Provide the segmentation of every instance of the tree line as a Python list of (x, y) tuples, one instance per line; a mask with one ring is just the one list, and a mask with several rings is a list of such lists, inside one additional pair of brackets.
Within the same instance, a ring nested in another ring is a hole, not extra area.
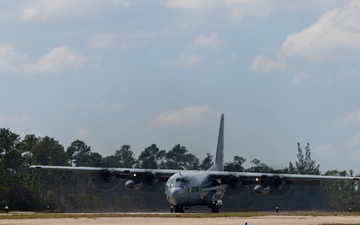
[[(201, 160), (184, 146), (177, 144), (168, 151), (159, 149), (156, 144), (152, 144), (144, 149), (137, 158), (129, 145), (123, 145), (112, 155), (104, 157), (100, 154), (91, 150), (91, 147), (81, 140), (76, 140), (66, 149), (58, 141), (51, 137), (40, 137), (30, 134), (22, 138), (18, 135), (5, 128), (0, 128), (0, 209), (4, 209), (6, 205), (12, 210), (37, 211), (51, 210), (58, 212), (128, 211), (161, 211), (168, 210), (169, 206), (163, 195), (164, 183), (158, 182), (154, 187), (144, 188), (140, 191), (127, 191), (124, 186), (125, 180), (120, 180), (107, 184), (94, 175), (70, 171), (36, 171), (28, 169), (30, 165), (85, 166), (94, 167), (110, 167), (189, 170), (206, 170), (213, 164), (213, 155), (209, 153)], [(292, 185), (290, 191), (283, 196), (258, 196), (254, 194), (252, 185), (239, 188), (242, 190), (229, 190), (223, 199), (224, 203), (222, 210), (229, 211), (273, 210), (276, 206), (284, 210), (346, 210), (351, 207), (353, 211), (360, 210), (359, 183), (352, 181), (334, 181), (330, 182), (324, 182), (320, 185)], [(281, 170), (276, 170), (256, 158), (251, 161), (251, 167), (244, 169), (245, 158), (238, 156), (234, 156), (232, 161), (226, 162), (224, 166), (226, 171), (249, 172), (266, 172), (321, 175), (319, 166), (311, 157), (311, 151), (308, 143), (304, 149), (298, 143), (297, 150), (297, 162), (289, 162), (289, 166)], [(324, 173), (324, 175), (354, 176), (353, 171), (345, 171), (331, 170)], [(201, 208), (194, 207), (194, 210), (204, 210)]]

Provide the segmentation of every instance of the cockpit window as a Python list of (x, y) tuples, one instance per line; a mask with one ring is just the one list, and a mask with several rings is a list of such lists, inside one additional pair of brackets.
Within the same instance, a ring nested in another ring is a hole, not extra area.
[(175, 184), (184, 184), (182, 185), (190, 184), (190, 182), (188, 178), (177, 178), (175, 182)]

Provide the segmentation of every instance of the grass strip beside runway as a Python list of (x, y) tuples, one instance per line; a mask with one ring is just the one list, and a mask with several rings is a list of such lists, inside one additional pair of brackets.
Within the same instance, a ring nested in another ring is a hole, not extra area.
[(295, 212), (284, 212), (280, 213), (270, 212), (243, 212), (221, 213), (184, 213), (180, 214), (170, 213), (35, 213), (37, 212), (31, 213), (12, 212), (7, 214), (0, 214), (0, 219), (39, 219), (62, 218), (88, 218), (111, 217), (142, 217), (165, 218), (202, 218), (225, 217), (250, 217), (273, 216), (333, 216), (360, 216), (360, 212)]

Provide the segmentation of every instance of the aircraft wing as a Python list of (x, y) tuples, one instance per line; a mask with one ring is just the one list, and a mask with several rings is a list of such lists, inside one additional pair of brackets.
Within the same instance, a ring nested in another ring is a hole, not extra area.
[(230, 178), (235, 177), (242, 185), (259, 184), (281, 178), (281, 181), (290, 184), (317, 184), (321, 181), (342, 180), (360, 180), (360, 177), (327, 176), (317, 175), (284, 174), (276, 173), (264, 173), (242, 172), (214, 171), (187, 171), (181, 170), (159, 169), (148, 169), (130, 168), (86, 167), (57, 166), (33, 165), (29, 168), (35, 169), (56, 170), (75, 171), (93, 173), (97, 173), (110, 172), (111, 175), (122, 178), (132, 178), (137, 177), (137, 179), (145, 179), (145, 176), (151, 174), (157, 176), (158, 180), (164, 182), (174, 174), (178, 172), (185, 172), (202, 173), (209, 176), (212, 180), (220, 180), (222, 184), (227, 184)]
[(118, 178), (126, 178), (130, 179), (135, 177), (140, 180), (147, 180), (149, 175), (156, 176), (157, 179), (164, 182), (174, 174), (180, 171), (178, 170), (147, 169), (129, 168), (119, 168), (97, 167), (83, 167), (61, 166), (57, 166), (35, 165), (31, 165), (30, 168), (33, 169), (56, 170), (70, 171), (74, 171), (92, 173), (97, 173), (101, 175), (107, 172), (111, 176), (115, 176)]
[(288, 184), (318, 184), (322, 181), (334, 181), (339, 180), (337, 181), (351, 180), (355, 181), (360, 180), (360, 177), (353, 177), (333, 176), (311, 175), (291, 174), (269, 173), (264, 173), (242, 172), (232, 172), (221, 171), (217, 172), (212, 172), (210, 175), (211, 179), (217, 179), (221, 180), (221, 183), (228, 183), (231, 178), (235, 178), (240, 182), (238, 183), (243, 185), (258, 184), (269, 184), (275, 180), (275, 182), (280, 182)]

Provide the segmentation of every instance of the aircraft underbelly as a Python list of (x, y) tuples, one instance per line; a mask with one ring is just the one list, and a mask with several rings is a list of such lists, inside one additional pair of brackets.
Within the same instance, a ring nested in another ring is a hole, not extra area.
[(201, 205), (205, 205), (206, 203), (206, 198), (202, 198), (200, 195), (200, 193), (193, 193), (189, 195), (189, 197), (188, 201), (186, 205), (188, 206)]

